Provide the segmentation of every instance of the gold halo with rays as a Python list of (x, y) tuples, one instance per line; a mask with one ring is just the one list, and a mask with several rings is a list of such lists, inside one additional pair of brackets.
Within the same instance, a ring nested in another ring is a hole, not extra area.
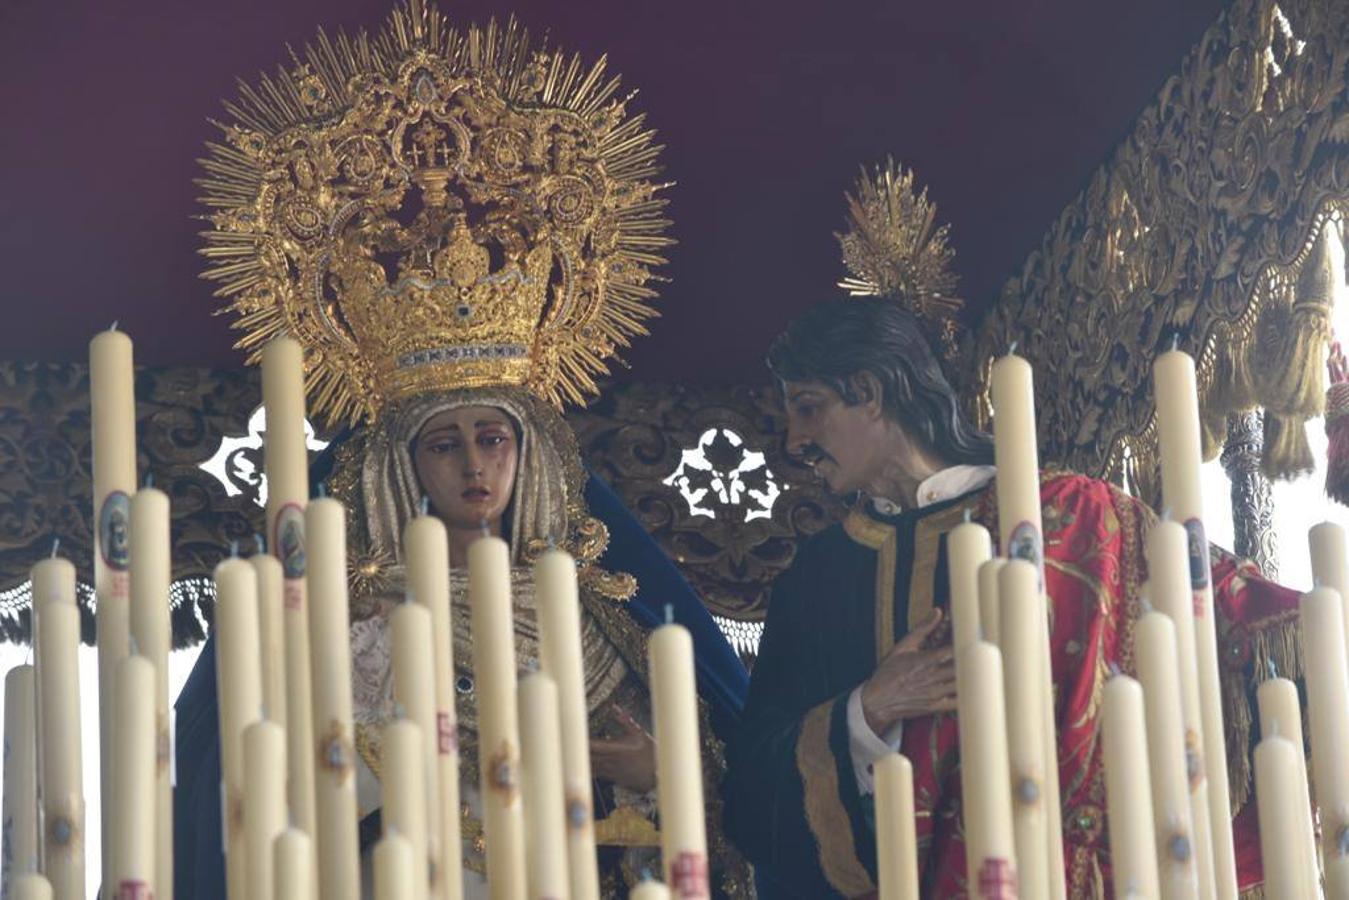
[(207, 277), (244, 334), (237, 343), (255, 363), (264, 342), (286, 332), (303, 344), (310, 409), (332, 423), (376, 420), (383, 407), (413, 392), (516, 383), (555, 404), (582, 403), (597, 392), (596, 380), (633, 337), (647, 333), (669, 228), (654, 132), (628, 106), (603, 57), (587, 67), (578, 56), (535, 44), (515, 20), (457, 29), (436, 8), (412, 0), (393, 11), (378, 34), (319, 34), (275, 74), (240, 83), (238, 99), (224, 104), (223, 140), (209, 143), (201, 178)]
[(936, 226), (936, 206), (928, 200), (926, 188), (917, 189), (913, 173), (889, 159), (872, 170), (862, 167), (853, 191), (844, 195), (847, 202), (847, 231), (835, 234), (842, 250), (843, 261), (849, 275), (838, 283), (850, 296), (887, 298), (900, 304), (936, 328), (948, 360), (956, 355), (957, 318), (965, 302), (954, 294), (957, 278), (951, 268), (955, 253), (948, 241), (950, 225)]

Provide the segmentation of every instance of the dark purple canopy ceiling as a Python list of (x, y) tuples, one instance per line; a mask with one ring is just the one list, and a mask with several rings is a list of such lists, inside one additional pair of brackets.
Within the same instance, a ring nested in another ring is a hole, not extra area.
[[(1216, 0), (1036, 0), (914, 3), (903, 0), (784, 4), (749, 0), (513, 0), (463, 0), (443, 8), (464, 23), (515, 12), (528, 27), (589, 58), (606, 51), (665, 142), (677, 240), (654, 334), (630, 352), (636, 377), (714, 383), (763, 380), (762, 350), (792, 314), (833, 293), (842, 268), (832, 233), (842, 224), (842, 195), (860, 164), (892, 155), (915, 168), (952, 229), (963, 296), (984, 307), (1127, 129), (1224, 5)], [(194, 163), (237, 76), (272, 68), (323, 25), (331, 30), (379, 27), (388, 0), (138, 0), (132, 3), (2, 1), (0, 18), (0, 359), (81, 359), (90, 334), (117, 319), (135, 338), (140, 363), (230, 366), (239, 362), (225, 320), (213, 317), (209, 287), (197, 278)]]

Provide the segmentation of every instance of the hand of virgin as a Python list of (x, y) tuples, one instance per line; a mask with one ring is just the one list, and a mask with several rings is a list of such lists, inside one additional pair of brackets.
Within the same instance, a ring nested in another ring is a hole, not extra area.
[(591, 739), (590, 746), (592, 775), (598, 779), (610, 781), (621, 787), (639, 793), (648, 793), (656, 787), (655, 743), (651, 736), (624, 709), (613, 707), (621, 728), (621, 735), (608, 739)]
[(956, 706), (956, 686), (953, 650), (949, 645), (934, 649), (922, 649), (924, 642), (942, 620), (941, 610), (935, 610), (927, 622), (912, 631), (893, 647), (861, 689), (861, 704), (868, 726), (879, 736), (900, 720), (954, 710)]

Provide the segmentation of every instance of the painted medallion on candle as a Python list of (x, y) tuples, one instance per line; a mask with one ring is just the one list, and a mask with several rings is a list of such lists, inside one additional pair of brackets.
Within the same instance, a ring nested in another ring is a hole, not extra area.
[[(1198, 591), (1209, 587), (1210, 579), (1210, 567), (1208, 547), (1204, 525), (1199, 518), (1192, 518), (1184, 523), (1188, 540), (1188, 554), (1192, 589)], [(1200, 612), (1196, 605), (1196, 615)]]
[(113, 491), (107, 495), (100, 511), (99, 520), (99, 530), (100, 550), (105, 564), (112, 570), (118, 572), (126, 572), (129, 564), (129, 549), (128, 545), (130, 513), (130, 497), (122, 491)]
[(307, 561), (304, 524), (304, 513), (299, 504), (291, 503), (282, 507), (277, 513), (273, 546), (277, 547), (277, 555), (282, 564), (285, 578), (289, 580), (303, 578), (305, 574)]
[(1038, 528), (1030, 522), (1021, 522), (1013, 530), (1009, 538), (1009, 544), (1006, 555), (1010, 559), (1018, 559), (1026, 561), (1036, 566), (1038, 570), (1042, 570), (1043, 556), (1043, 546), (1042, 537)]
[(437, 720), (438, 754), (447, 755), (458, 753), (459, 749), (459, 744), (457, 732), (457, 725), (451, 715), (445, 712), (438, 712)]
[(671, 879), (674, 896), (683, 900), (690, 900), (690, 898), (705, 898), (709, 896), (707, 862), (705, 857), (700, 854), (685, 851), (679, 854), (671, 866)]
[(1009, 860), (998, 858), (989, 858), (984, 861), (978, 872), (977, 896), (983, 900), (1017, 900), (1017, 880), (1015, 868)]

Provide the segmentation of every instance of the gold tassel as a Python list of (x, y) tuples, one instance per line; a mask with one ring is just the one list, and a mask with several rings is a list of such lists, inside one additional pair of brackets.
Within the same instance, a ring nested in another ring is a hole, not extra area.
[(1331, 248), (1332, 229), (1323, 225), (1310, 254), (1304, 260), (1292, 287), (1288, 305), (1277, 301), (1281, 298), (1269, 297), (1257, 325), (1257, 357), (1252, 361), (1256, 372), (1257, 398), (1266, 409), (1289, 418), (1312, 418), (1323, 414), (1325, 394), (1325, 360), (1331, 334), (1330, 318), (1337, 278)]
[(1230, 331), (1220, 330), (1216, 336), (1216, 346), (1221, 348), (1216, 357), (1212, 382), (1205, 395), (1204, 406), (1216, 414), (1247, 411), (1258, 405), (1254, 379), (1250, 364), (1255, 344), (1253, 327), (1237, 323)]
[(1305, 431), (1305, 418), (1299, 417), (1285, 418), (1267, 409), (1264, 418), (1264, 447), (1261, 463), (1262, 472), (1272, 480), (1288, 480), (1314, 471), (1315, 463)]

